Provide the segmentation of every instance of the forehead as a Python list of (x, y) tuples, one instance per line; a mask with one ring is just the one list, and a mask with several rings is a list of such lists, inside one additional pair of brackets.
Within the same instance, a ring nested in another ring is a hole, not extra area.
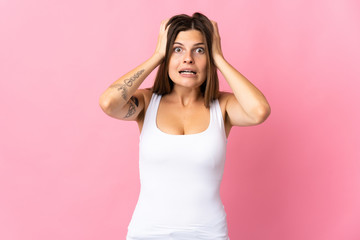
[(205, 43), (204, 37), (200, 31), (193, 29), (185, 31), (180, 31), (177, 36), (175, 40), (175, 42), (179, 42), (184, 44), (201, 43)]

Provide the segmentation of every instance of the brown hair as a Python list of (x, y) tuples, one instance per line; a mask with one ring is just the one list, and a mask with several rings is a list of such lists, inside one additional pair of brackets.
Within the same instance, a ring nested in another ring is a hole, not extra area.
[(196, 11), (191, 17), (185, 14), (176, 15), (170, 18), (166, 26), (170, 25), (168, 31), (167, 38), (166, 53), (163, 61), (159, 66), (152, 90), (156, 94), (164, 95), (169, 93), (172, 91), (174, 84), (170, 78), (168, 72), (169, 62), (172, 51), (172, 47), (177, 36), (180, 31), (185, 31), (194, 29), (200, 31), (205, 38), (205, 50), (207, 58), (207, 74), (206, 79), (200, 87), (201, 92), (204, 97), (204, 103), (207, 108), (210, 106), (210, 102), (218, 97), (219, 89), (219, 84), (217, 71), (212, 54), (212, 38), (214, 29), (210, 20), (204, 15)]

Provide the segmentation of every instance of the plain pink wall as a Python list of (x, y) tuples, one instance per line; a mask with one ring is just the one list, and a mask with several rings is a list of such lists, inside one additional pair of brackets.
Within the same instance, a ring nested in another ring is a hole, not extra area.
[[(255, 127), (233, 128), (229, 138), (227, 158), (221, 192), (222, 199), (227, 212), (230, 238), (236, 240), (360, 240), (360, 152), (359, 109), (360, 97), (360, 5), (358, 1), (331, 0), (325, 1), (267, 1), (197, 1), (193, 0), (173, 1), (160, 0), (154, 1), (94, 1), (2, 0), (0, 4), (0, 75), (0, 105), (1, 109), (0, 146), (0, 239), (5, 240), (63, 240), (125, 239), (127, 228), (139, 194), (138, 151), (139, 130), (134, 122), (124, 122), (105, 116), (98, 104), (99, 95), (116, 79), (148, 58), (154, 52), (161, 20), (180, 13), (191, 14), (197, 10), (218, 22), (225, 58), (264, 93), (272, 107), (272, 114), (264, 124)], [(144, 82), (143, 87), (152, 86), (154, 73)], [(230, 89), (220, 73), (222, 90)]]

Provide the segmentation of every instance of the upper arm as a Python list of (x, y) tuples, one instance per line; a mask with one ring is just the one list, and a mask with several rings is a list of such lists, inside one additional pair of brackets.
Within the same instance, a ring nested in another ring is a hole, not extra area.
[(149, 93), (150, 90), (146, 89), (137, 89), (130, 99), (128, 101), (123, 107), (116, 109), (115, 107), (113, 110), (109, 111), (105, 111), (106, 114), (114, 118), (122, 120), (133, 121), (138, 121), (144, 115), (145, 103), (145, 99)]
[(225, 124), (226, 124), (228, 128), (234, 126), (248, 126), (260, 124), (263, 120), (260, 118), (255, 119), (248, 114), (246, 112), (239, 102), (238, 101), (233, 93), (222, 92), (220, 96), (220, 100), (226, 102), (224, 103), (225, 107)]

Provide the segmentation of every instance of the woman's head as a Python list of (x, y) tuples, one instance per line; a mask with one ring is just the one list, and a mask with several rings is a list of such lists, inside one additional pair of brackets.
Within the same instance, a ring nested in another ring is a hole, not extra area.
[[(212, 45), (213, 27), (211, 21), (204, 15), (200, 13), (194, 13), (191, 17), (184, 14), (173, 16), (168, 22), (166, 26), (170, 25), (168, 30), (166, 50), (164, 61), (160, 64), (153, 88), (153, 92), (163, 95), (171, 92), (175, 83), (176, 85), (177, 80), (184, 79), (190, 81), (193, 79), (200, 83), (200, 90), (204, 97), (205, 101), (205, 106), (209, 107), (209, 102), (218, 97), (218, 77), (212, 54)], [(181, 78), (187, 73), (179, 72), (184, 69), (194, 69), (197, 71), (196, 76), (186, 75), (189, 77)]]

